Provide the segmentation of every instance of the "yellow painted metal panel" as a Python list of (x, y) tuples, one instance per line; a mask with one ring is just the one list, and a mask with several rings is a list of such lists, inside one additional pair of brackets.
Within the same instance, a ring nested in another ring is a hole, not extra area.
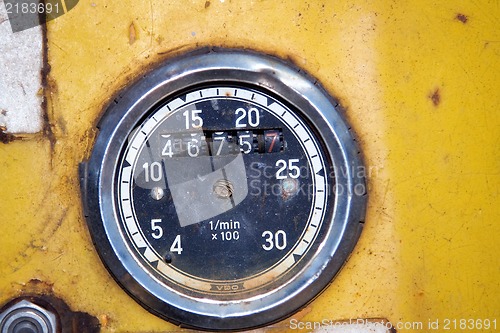
[[(499, 244), (500, 126), (499, 98), (500, 68), (499, 2), (492, 1), (456, 3), (427, 1), (400, 2), (378, 1), (152, 1), (81, 1), (73, 10), (47, 24), (48, 61), (51, 68), (45, 93), (48, 104), (49, 129), (46, 134), (0, 145), (0, 242), (3, 254), (0, 258), (0, 304), (29, 290), (30, 280), (43, 281), (55, 295), (65, 300), (73, 310), (87, 312), (99, 318), (104, 332), (158, 332), (178, 329), (145, 311), (120, 289), (102, 265), (91, 242), (82, 213), (76, 165), (89, 154), (95, 136), (94, 127), (103, 108), (118, 91), (157, 62), (198, 47), (216, 46), (252, 49), (289, 59), (312, 74), (339, 100), (363, 150), (369, 189), (369, 203), (364, 231), (348, 263), (328, 289), (294, 318), (304, 322), (358, 318), (386, 318), (393, 323), (414, 326), (401, 332), (425, 332), (429, 321), (439, 320), (442, 330), (445, 319), (495, 319), (500, 320)], [(272, 326), (273, 331), (289, 330), (289, 319)]]

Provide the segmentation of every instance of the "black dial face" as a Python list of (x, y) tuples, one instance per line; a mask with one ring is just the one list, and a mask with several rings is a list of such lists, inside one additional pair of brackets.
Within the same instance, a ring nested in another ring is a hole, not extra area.
[(215, 298), (241, 298), (243, 294), (277, 283), (289, 273), (297, 270), (308, 251), (315, 250), (315, 240), (322, 229), (325, 215), (331, 215), (329, 202), (333, 200), (326, 175), (332, 169), (323, 153), (322, 145), (312, 130), (293, 110), (269, 95), (254, 89), (224, 85), (215, 85), (191, 90), (173, 97), (147, 116), (135, 129), (124, 147), (117, 173), (116, 195), (121, 219), (121, 226), (138, 258), (166, 284), (185, 291), (210, 294)]
[(232, 330), (253, 328), (283, 319), (303, 307), (330, 283), (349, 255), (359, 235), (364, 217), (364, 179), (355, 173), (362, 167), (357, 147), (332, 98), (313, 80), (294, 67), (274, 58), (249, 52), (230, 50), (212, 50), (207, 53), (192, 53), (162, 64), (119, 94), (108, 107), (98, 126), (100, 132), (89, 160), (81, 165), (82, 194), (88, 226), (99, 255), (114, 278), (132, 297), (147, 309), (161, 317), (186, 326), (205, 329)]

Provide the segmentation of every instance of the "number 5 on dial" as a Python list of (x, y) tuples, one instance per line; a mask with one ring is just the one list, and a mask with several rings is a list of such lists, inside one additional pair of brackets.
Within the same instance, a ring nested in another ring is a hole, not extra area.
[(160, 219), (152, 219), (151, 222), (151, 229), (152, 231), (151, 236), (155, 239), (160, 239), (163, 235), (163, 231), (162, 227), (157, 224), (162, 222), (162, 220)]

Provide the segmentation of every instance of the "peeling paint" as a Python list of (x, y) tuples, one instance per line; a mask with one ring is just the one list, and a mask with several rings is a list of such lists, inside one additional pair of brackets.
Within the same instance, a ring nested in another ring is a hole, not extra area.
[(129, 43), (130, 45), (134, 44), (137, 38), (137, 30), (135, 25), (133, 21), (129, 26)]
[(7, 144), (19, 138), (16, 137), (16, 136), (10, 133), (7, 133), (7, 128), (4, 126), (0, 126), (0, 142), (4, 144)]

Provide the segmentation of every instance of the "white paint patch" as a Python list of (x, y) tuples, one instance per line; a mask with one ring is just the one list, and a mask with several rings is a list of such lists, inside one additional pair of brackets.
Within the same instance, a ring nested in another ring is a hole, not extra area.
[(35, 133), (41, 131), (43, 126), (42, 114), (41, 73), (43, 62), (43, 56), (42, 45), (43, 35), (41, 26), (15, 33), (12, 32), (3, 1), (0, 0), (0, 126), (6, 128), (6, 132), (14, 134), (21, 133)]

